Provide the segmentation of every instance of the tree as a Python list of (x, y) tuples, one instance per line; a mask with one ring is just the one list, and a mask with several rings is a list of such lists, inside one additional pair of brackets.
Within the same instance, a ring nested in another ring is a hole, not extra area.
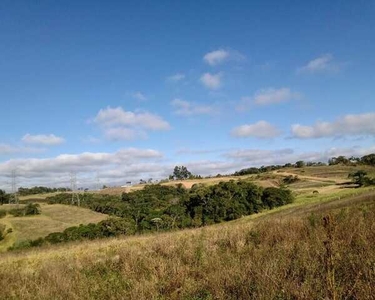
[(360, 187), (366, 184), (367, 172), (363, 171), (364, 170), (360, 170), (353, 173), (351, 173), (347, 176), (350, 178), (352, 178), (353, 182), (359, 185)]
[(364, 186), (366, 186), (375, 185), (375, 178), (372, 178), (368, 177), (366, 172), (362, 170), (359, 170), (359, 171), (352, 173), (350, 173), (348, 177), (352, 179), (354, 183), (358, 184), (359, 187)]
[(363, 164), (375, 166), (375, 154), (371, 154), (363, 156), (360, 160)]
[(175, 166), (172, 176), (173, 179), (178, 180), (182, 180), (187, 179), (193, 176), (191, 172), (184, 166)]
[(299, 162), (298, 160), (295, 164), (297, 168), (301, 168), (305, 166), (305, 162), (301, 160)]
[(6, 194), (6, 192), (0, 189), (0, 205), (2, 205), (8, 202), (9, 200), (9, 196), (10, 195)]

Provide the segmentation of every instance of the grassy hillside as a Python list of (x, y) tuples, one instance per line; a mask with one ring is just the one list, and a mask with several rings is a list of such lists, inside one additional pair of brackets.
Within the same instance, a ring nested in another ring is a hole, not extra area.
[(374, 282), (375, 251), (373, 247), (375, 240), (375, 197), (373, 191), (365, 194), (332, 201), (282, 208), (277, 212), (267, 212), (232, 222), (199, 229), (152, 235), (72, 244), (17, 253), (3, 254), (0, 259), (0, 297), (19, 299), (245, 299), (304, 299), (329, 298), (367, 299), (375, 293)]
[[(301, 179), (317, 185), (317, 187), (324, 186), (332, 186), (348, 182), (348, 174), (359, 169), (366, 171), (370, 177), (375, 177), (375, 167), (363, 165), (355, 166), (334, 165), (332, 166), (317, 166), (298, 168), (284, 168), (276, 171), (258, 174), (259, 175), (229, 176), (199, 179), (177, 180), (161, 183), (168, 186), (181, 184), (187, 188), (191, 188), (195, 184), (213, 185), (223, 181), (238, 180), (247, 180), (252, 181), (260, 186), (267, 187), (277, 186), (279, 180), (289, 175), (296, 175)], [(145, 185), (139, 184), (129, 187), (117, 187), (107, 188), (97, 192), (101, 194), (119, 195), (125, 192), (130, 192), (143, 189)]]
[[(41, 204), (41, 214), (34, 216), (13, 217), (8, 215), (5, 217), (0, 219), (0, 224), (6, 225), (6, 228), (12, 228), (13, 232), (7, 235), (3, 241), (0, 241), (0, 251), (5, 251), (10, 246), (15, 243), (18, 243), (28, 239), (34, 239), (48, 235), (49, 233), (62, 231), (67, 228), (72, 226), (76, 226), (80, 224), (97, 223), (107, 218), (107, 215), (94, 212), (88, 209), (63, 205), (53, 205)], [(15, 205), (2, 205), (0, 209), (5, 210), (10, 209), (15, 207)]]
[[(257, 176), (246, 176), (247, 180), (279, 184), (286, 176), (298, 174), (299, 180), (289, 185), (296, 197), (296, 202), (230, 222), (194, 229), (119, 238), (69, 243), (0, 254), (0, 298), (9, 299), (370, 299), (375, 293), (375, 221), (375, 187), (357, 188), (348, 181), (347, 176), (352, 169), (336, 166), (281, 170)], [(39, 218), (52, 217), (59, 222), (74, 222), (75, 218), (69, 213), (62, 213), (60, 205), (42, 205), (44, 215)], [(71, 209), (83, 210), (75, 207), (62, 206)], [(0, 220), (9, 222), (10, 218)]]

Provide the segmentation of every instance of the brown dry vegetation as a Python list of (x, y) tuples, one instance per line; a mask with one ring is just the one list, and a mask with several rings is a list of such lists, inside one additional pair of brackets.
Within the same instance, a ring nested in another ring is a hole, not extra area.
[(375, 213), (374, 192), (364, 195), (330, 202), (300, 206), (273, 213), (266, 213), (232, 222), (200, 229), (144, 236), (72, 244), (17, 253), (11, 253), (0, 255), (0, 298), (7, 299), (371, 299), (375, 292), (375, 248)]
[[(97, 223), (107, 218), (109, 215), (98, 213), (88, 209), (58, 204), (53, 205), (41, 204), (41, 215), (17, 217), (9, 216), (0, 219), (0, 224), (6, 225), (6, 229), (10, 228), (14, 231), (6, 237), (7, 238), (0, 242), (0, 252), (4, 251), (14, 243), (15, 243), (30, 239), (36, 239), (40, 237), (43, 237), (53, 232), (60, 232), (69, 227), (73, 226), (77, 226), (80, 224)], [(0, 206), (0, 209), (8, 210), (17, 207), (17, 205), (7, 205)]]

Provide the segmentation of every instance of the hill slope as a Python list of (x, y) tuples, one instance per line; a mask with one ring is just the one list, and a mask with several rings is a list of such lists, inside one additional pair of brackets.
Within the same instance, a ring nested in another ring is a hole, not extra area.
[(375, 241), (375, 192), (369, 191), (360, 195), (329, 201), (320, 201), (310, 204), (300, 202), (273, 212), (269, 211), (235, 221), (199, 229), (145, 236), (71, 244), (17, 253), (11, 253), (0, 255), (0, 296), (4, 298), (41, 299), (239, 299), (341, 298), (345, 295), (354, 299), (365, 298), (374, 293), (375, 267), (375, 251), (372, 246)]
[[(53, 232), (60, 232), (69, 227), (73, 226), (77, 226), (80, 224), (97, 223), (107, 218), (107, 215), (95, 212), (88, 209), (77, 207), (57, 204), (53, 205), (41, 204), (41, 214), (34, 216), (13, 217), (8, 215), (5, 217), (0, 219), (0, 224), (6, 225), (6, 228), (12, 228), (13, 232), (7, 235), (3, 241), (0, 241), (0, 251), (4, 251), (9, 247), (15, 243), (18, 243), (28, 239), (36, 239), (40, 237), (43, 237)], [(1, 210), (7, 210), (9, 206), (13, 207), (15, 205), (4, 205), (0, 207)]]

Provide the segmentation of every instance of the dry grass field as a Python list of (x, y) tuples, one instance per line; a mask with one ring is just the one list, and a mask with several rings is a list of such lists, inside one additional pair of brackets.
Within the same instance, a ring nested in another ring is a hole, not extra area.
[[(298, 174), (300, 180), (289, 186), (297, 197), (294, 203), (229, 222), (196, 229), (92, 241), (77, 242), (0, 254), (0, 299), (195, 299), (372, 299), (375, 292), (375, 216), (375, 191), (374, 187), (356, 188), (347, 182), (350, 169), (325, 167), (325, 175), (322, 169), (313, 170), (309, 168), (285, 170), (256, 177), (251, 176), (244, 179), (265, 184), (277, 184), (279, 180), (290, 174)], [(45, 205), (40, 219), (51, 217), (57, 222), (74, 222), (73, 212), (59, 212), (59, 207)]]
[(332, 201), (327, 201), (281, 208), (276, 212), (266, 212), (236, 221), (198, 229), (167, 233), (70, 244), (15, 253), (1, 254), (0, 259), (0, 297), (7, 299), (370, 299), (375, 292), (374, 282), (375, 278), (375, 201), (374, 192), (364, 192), (365, 194)]
[[(267, 173), (256, 175), (232, 176), (218, 177), (201, 179), (183, 180), (176, 180), (164, 183), (161, 185), (176, 185), (181, 184), (187, 188), (191, 188), (195, 184), (213, 185), (222, 181), (239, 180), (249, 180), (263, 187), (273, 187), (277, 186), (282, 178), (291, 175), (297, 175), (305, 184), (304, 188), (318, 188), (330, 186), (336, 186), (337, 189), (340, 188), (337, 184), (343, 184), (349, 181), (348, 174), (359, 169), (363, 169), (371, 176), (375, 177), (375, 168), (370, 166), (348, 166), (337, 165), (333, 166), (319, 166), (299, 168), (287, 168)], [(128, 187), (111, 187), (98, 191), (99, 194), (120, 195), (125, 192), (130, 192), (143, 189), (145, 185), (138, 184)], [(297, 184), (296, 186), (291, 186), (292, 189), (297, 188)]]
[[(7, 215), (6, 217), (0, 219), (0, 224), (6, 225), (6, 228), (12, 228), (13, 232), (6, 236), (5, 240), (0, 241), (0, 251), (4, 251), (14, 243), (20, 242), (27, 239), (34, 239), (45, 236), (53, 232), (60, 232), (69, 227), (76, 226), (80, 224), (97, 223), (107, 218), (107, 215), (94, 212), (88, 209), (58, 204), (53, 205), (41, 204), (41, 214), (34, 216), (15, 217)], [(15, 205), (2, 205), (0, 209), (10, 209), (8, 206), (15, 207)]]

